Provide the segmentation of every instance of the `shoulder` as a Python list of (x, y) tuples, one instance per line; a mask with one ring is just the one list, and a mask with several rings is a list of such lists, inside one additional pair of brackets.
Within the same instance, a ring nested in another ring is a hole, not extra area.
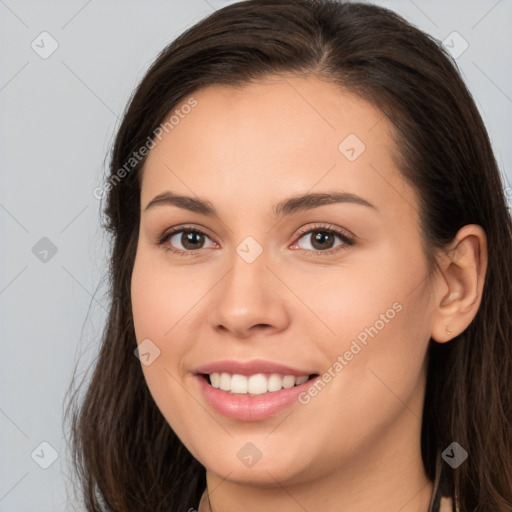
[(440, 503), (439, 512), (453, 512), (453, 499), (450, 497), (443, 496), (441, 499)]

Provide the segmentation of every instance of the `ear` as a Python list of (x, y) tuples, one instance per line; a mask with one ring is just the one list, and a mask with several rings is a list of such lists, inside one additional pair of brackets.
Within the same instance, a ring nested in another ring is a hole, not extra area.
[(431, 336), (436, 342), (443, 343), (448, 341), (460, 334), (468, 327), (478, 311), (481, 301), (488, 261), (486, 233), (480, 225), (471, 224), (461, 228), (449, 245), (446, 252), (438, 258), (439, 270), (435, 282), (434, 305)]

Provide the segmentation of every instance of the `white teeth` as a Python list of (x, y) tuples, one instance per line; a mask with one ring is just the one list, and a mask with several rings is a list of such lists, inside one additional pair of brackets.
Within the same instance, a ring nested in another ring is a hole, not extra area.
[(228, 391), (231, 389), (231, 375), (230, 375), (226, 373), (221, 373), (220, 378), (219, 387), (221, 390)]
[(248, 384), (248, 380), (246, 376), (236, 374), (231, 377), (231, 389), (230, 389), (232, 393), (243, 394), (247, 394)]
[(306, 376), (303, 376), (296, 378), (296, 385), (298, 385), (302, 384), (308, 380), (308, 376), (304, 375)]
[(296, 376), (291, 375), (269, 374), (271, 375), (261, 373), (248, 376), (238, 374), (218, 373), (213, 373), (209, 375), (211, 385), (216, 388), (236, 394), (246, 394), (257, 395), (281, 390), (282, 388), (289, 389), (297, 385), (302, 384), (308, 380), (308, 375)]
[(282, 384), (283, 388), (288, 389), (294, 386), (295, 384), (295, 377), (290, 375), (286, 375), (288, 376), (285, 376), (282, 382)]
[(220, 374), (218, 373), (214, 373), (210, 375), (211, 385), (215, 388), (219, 388), (220, 382)]
[(268, 390), (267, 378), (262, 374), (257, 374), (249, 377), (248, 382), (248, 393), (255, 395), (266, 393)]
[(268, 391), (270, 392), (279, 391), (282, 387), (282, 381), (281, 377), (277, 374), (272, 374), (268, 380)]

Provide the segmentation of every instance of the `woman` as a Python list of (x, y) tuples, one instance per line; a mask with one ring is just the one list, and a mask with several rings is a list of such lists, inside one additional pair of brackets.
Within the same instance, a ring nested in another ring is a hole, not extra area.
[(497, 166), (483, 122), (455, 66), (435, 41), (390, 11), (375, 6), (324, 0), (248, 0), (222, 8), (186, 31), (160, 54), (135, 92), (126, 111), (113, 148), (106, 212), (114, 244), (111, 261), (112, 302), (99, 356), (83, 403), (74, 405), (72, 421), (75, 458), (88, 510), (212, 512), (294, 510), (506, 511), (512, 509), (512, 345), (511, 224)]

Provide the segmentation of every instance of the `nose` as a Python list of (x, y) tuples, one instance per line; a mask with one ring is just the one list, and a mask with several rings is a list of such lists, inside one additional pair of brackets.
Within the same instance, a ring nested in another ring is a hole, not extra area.
[(270, 270), (268, 259), (264, 251), (255, 261), (249, 263), (237, 254), (232, 257), (232, 267), (214, 289), (213, 306), (209, 315), (209, 325), (217, 331), (223, 331), (239, 339), (248, 339), (255, 336), (268, 335), (276, 333), (285, 329), (289, 323), (289, 313), (286, 306), (286, 289), (276, 276), (274, 270)]

